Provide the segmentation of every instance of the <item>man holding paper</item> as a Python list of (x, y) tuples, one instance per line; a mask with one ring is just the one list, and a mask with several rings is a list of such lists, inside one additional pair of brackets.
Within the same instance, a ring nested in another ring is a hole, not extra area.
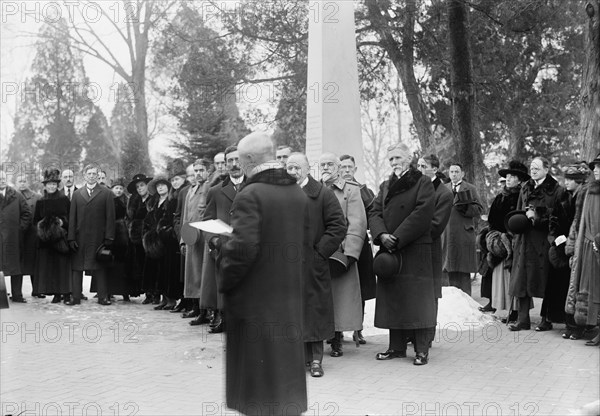
[(224, 302), (227, 313), (226, 362), (226, 392), (227, 406), (244, 414), (300, 414), (307, 410), (307, 396), (302, 329), (303, 315), (304, 263), (305, 253), (309, 250), (308, 213), (308, 201), (303, 191), (275, 159), (275, 146), (270, 136), (265, 133), (252, 133), (241, 140), (238, 145), (241, 166), (248, 178), (246, 186), (236, 195), (231, 212), (232, 237), (223, 244), (217, 261), (222, 273), (219, 289), (224, 295)]
[[(230, 146), (224, 151), (227, 170), (230, 174), (223, 181), (210, 188), (207, 195), (207, 204), (202, 221), (218, 219), (230, 225), (230, 212), (233, 201), (237, 193), (245, 183), (245, 176), (239, 163), (239, 154), (236, 146)], [(217, 287), (221, 278), (215, 266), (214, 255), (211, 255), (220, 245), (221, 237), (204, 232), (205, 240), (205, 260), (203, 266), (200, 305), (200, 309), (211, 309), (215, 311), (210, 322), (210, 333), (223, 333), (224, 325), (223, 302), (222, 295), (217, 294)]]

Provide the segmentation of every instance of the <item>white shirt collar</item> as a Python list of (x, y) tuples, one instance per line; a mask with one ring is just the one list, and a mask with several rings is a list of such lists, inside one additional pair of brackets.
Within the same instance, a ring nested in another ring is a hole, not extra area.
[(87, 189), (91, 190), (95, 188), (98, 184), (98, 182), (97, 182), (92, 186), (90, 186), (90, 185), (86, 183), (86, 185)]
[(235, 185), (238, 185), (242, 183), (244, 179), (244, 175), (242, 175), (242, 176), (238, 178), (234, 178), (230, 176), (230, 178), (231, 182)]
[(251, 176), (255, 175), (265, 170), (272, 169), (280, 169), (282, 168), (281, 163), (276, 160), (272, 160), (260, 164), (251, 169)]
[(301, 188), (304, 188), (307, 184), (309, 180), (308, 176), (299, 184)]
[(545, 181), (546, 177), (545, 175), (541, 180), (537, 181), (538, 180), (534, 180), (535, 184), (536, 189), (539, 186)]

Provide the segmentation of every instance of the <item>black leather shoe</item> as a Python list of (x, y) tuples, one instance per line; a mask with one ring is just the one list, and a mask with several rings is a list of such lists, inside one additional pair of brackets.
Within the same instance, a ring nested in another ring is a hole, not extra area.
[(523, 323), (517, 322), (512, 324), (509, 324), (508, 329), (511, 331), (530, 330), (530, 323)]
[(365, 339), (362, 334), (362, 330), (358, 330), (360, 331), (355, 331), (353, 335), (353, 340), (359, 344), (361, 345), (365, 345), (367, 343)]
[(215, 334), (224, 332), (225, 325), (223, 320), (219, 324), (213, 327), (209, 330), (209, 333)]
[(496, 308), (493, 308), (491, 305), (491, 303), (488, 303), (487, 305), (478, 308), (479, 311), (484, 313), (487, 312), (496, 312)]
[(112, 303), (108, 298), (98, 299), (98, 304), (106, 306), (111, 305)]
[(81, 304), (81, 300), (79, 299), (72, 298), (64, 302), (66, 306), (67, 305), (70, 306), (79, 305)]
[(20, 296), (21, 297), (11, 297), (12, 302), (17, 303), (27, 303), (26, 299), (24, 297)]
[(501, 318), (501, 323), (505, 323), (503, 324), (509, 323), (509, 324), (517, 321), (518, 317), (518, 313), (514, 311), (504, 318)]
[(128, 295), (123, 295), (122, 297), (122, 301), (125, 302), (130, 302), (131, 300), (130, 301), (130, 296)]
[(584, 331), (586, 331), (582, 328), (578, 328), (575, 330), (573, 330), (569, 337), (570, 340), (577, 340), (583, 337)]
[(148, 304), (152, 303), (152, 297), (146, 296), (144, 300), (143, 299), (142, 304)]
[(88, 300), (88, 297), (82, 294), (81, 293), (81, 298), (79, 299), (86, 301)]
[(32, 295), (30, 296), (42, 299), (46, 298), (46, 295), (44, 294), (32, 293)]
[(554, 329), (552, 323), (545, 320), (543, 320), (537, 327), (536, 325), (535, 331), (542, 332)]
[(200, 315), (200, 311), (198, 310), (192, 310), (188, 312), (182, 314), (182, 318), (195, 318), (199, 316)]
[(161, 309), (163, 310), (171, 312), (175, 309), (176, 305), (177, 304), (167, 304)]
[(428, 362), (428, 353), (417, 353), (417, 354), (413, 362), (414, 365), (426, 365)]
[(156, 310), (163, 310), (165, 308), (166, 304), (166, 302), (164, 303), (159, 304), (152, 309)]
[(568, 329), (567, 329), (561, 334), (562, 338), (566, 339), (570, 339), (570, 336), (573, 334), (574, 330)]
[(155, 305), (159, 305), (161, 303), (160, 296), (154, 296), (153, 300), (152, 301), (153, 304)]
[(54, 296), (51, 302), (52, 303), (54, 304), (62, 302), (61, 301), (61, 295), (54, 295)]
[(324, 373), (321, 363), (317, 361), (313, 361), (310, 367), (310, 373), (312, 377), (321, 377), (325, 374)]
[(406, 351), (401, 351), (390, 349), (388, 349), (388, 350), (382, 353), (377, 353), (376, 356), (376, 360), (389, 360), (395, 358), (406, 358), (407, 356)]
[(202, 312), (201, 310), (199, 314), (196, 318), (189, 322), (190, 325), (195, 326), (204, 324), (209, 322), (208, 318), (207, 320), (206, 312), (204, 309)]
[(181, 313), (185, 311), (186, 309), (185, 303), (183, 300), (179, 300), (181, 301), (171, 310), (169, 311), (172, 313)]

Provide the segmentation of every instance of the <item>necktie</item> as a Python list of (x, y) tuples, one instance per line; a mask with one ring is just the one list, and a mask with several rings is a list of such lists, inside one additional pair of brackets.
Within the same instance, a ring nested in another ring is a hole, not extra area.
[(68, 195), (69, 200), (71, 200), (71, 188), (68, 188), (68, 192), (67, 197)]

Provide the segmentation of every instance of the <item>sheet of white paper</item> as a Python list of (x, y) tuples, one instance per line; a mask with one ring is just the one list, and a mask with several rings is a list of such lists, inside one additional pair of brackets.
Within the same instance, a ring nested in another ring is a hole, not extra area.
[(197, 222), (190, 223), (189, 225), (202, 231), (209, 233), (223, 235), (231, 235), (233, 231), (233, 228), (222, 220), (217, 219), (215, 220), (209, 220)]

